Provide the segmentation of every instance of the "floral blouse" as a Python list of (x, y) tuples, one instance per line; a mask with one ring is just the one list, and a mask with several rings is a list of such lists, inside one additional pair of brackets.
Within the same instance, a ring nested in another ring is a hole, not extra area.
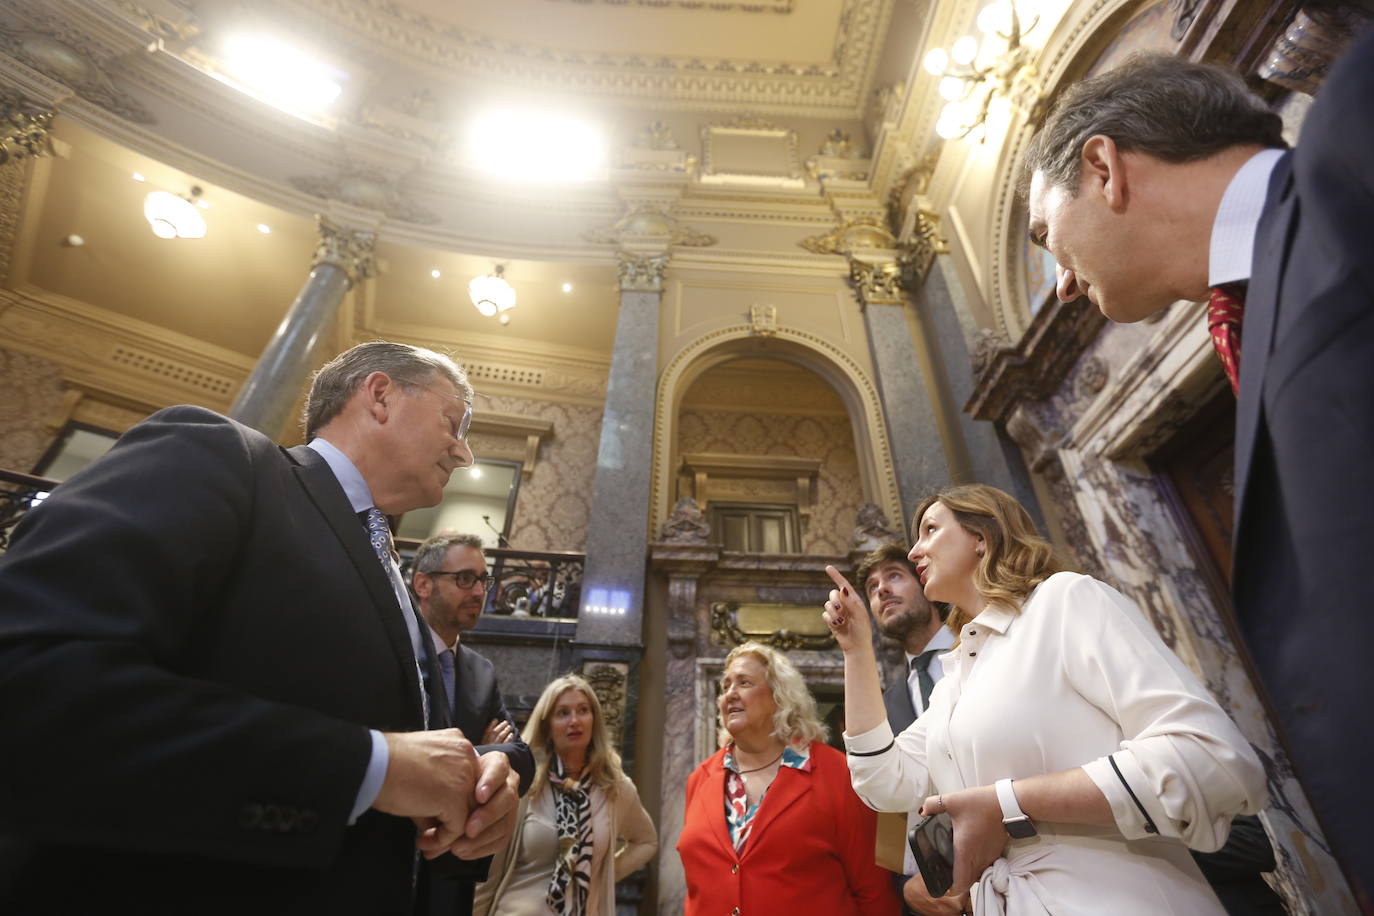
[[(767, 789), (755, 804), (749, 806), (745, 785), (734, 758), (732, 742), (727, 748), (722, 762), (726, 772), (725, 797), (726, 819), (731, 841), (737, 855), (741, 854), (750, 833), (755, 815), (767, 794)], [(783, 751), (781, 766), (795, 768), (808, 773), (811, 769), (809, 746), (799, 749), (789, 745)]]

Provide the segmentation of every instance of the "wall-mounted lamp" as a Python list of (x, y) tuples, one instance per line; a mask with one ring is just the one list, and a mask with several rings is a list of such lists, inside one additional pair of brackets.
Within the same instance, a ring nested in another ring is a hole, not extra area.
[(516, 291), (503, 277), (504, 265), (496, 264), (493, 273), (473, 278), (469, 284), (469, 293), (472, 303), (483, 316), (491, 317), (516, 306)]
[(939, 79), (938, 90), (946, 102), (936, 125), (936, 134), (945, 139), (961, 139), (985, 125), (992, 99), (996, 96), (1011, 96), (1018, 82), (1033, 76), (1035, 71), (1029, 49), (1022, 45), (1022, 36), (1037, 25), (1039, 18), (1036, 14), (1027, 25), (1023, 25), (1015, 3), (1010, 0), (998, 0), (981, 10), (976, 21), (976, 28), (986, 36), (995, 36), (1005, 41), (1007, 46), (994, 62), (981, 68), (975, 65), (980, 49), (978, 37), (967, 35), (959, 38), (949, 50), (934, 47), (924, 58), (924, 68)]

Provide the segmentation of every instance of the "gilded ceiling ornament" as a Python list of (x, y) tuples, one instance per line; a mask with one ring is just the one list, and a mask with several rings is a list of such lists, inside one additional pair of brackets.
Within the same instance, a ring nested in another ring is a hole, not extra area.
[(888, 228), (878, 219), (871, 217), (863, 217), (847, 221), (825, 235), (810, 237), (798, 242), (799, 246), (815, 254), (829, 255), (833, 254), (846, 255), (866, 249), (896, 249), (897, 241)]
[(660, 120), (655, 120), (639, 131), (634, 144), (636, 148), (662, 151), (667, 150), (675, 151), (681, 149), (667, 124)]
[(716, 244), (716, 238), (679, 222), (671, 213), (671, 205), (650, 201), (641, 201), (630, 204), (626, 213), (612, 224), (583, 232), (582, 238), (590, 242), (600, 244), (618, 244), (628, 239), (646, 239), (665, 240), (666, 244), (687, 247), (706, 247)]
[(393, 180), (372, 171), (360, 170), (329, 177), (303, 176), (290, 176), (287, 181), (297, 189), (312, 196), (340, 201), (351, 205), (384, 213), (389, 219), (421, 225), (435, 225), (442, 221), (439, 216), (415, 203), (398, 191)]
[(374, 254), (376, 236), (374, 232), (338, 226), (322, 216), (317, 216), (319, 240), (312, 263), (312, 267), (324, 264), (331, 264), (343, 270), (348, 277), (351, 287), (361, 280), (375, 275), (376, 269)]
[(68, 87), (83, 99), (127, 120), (141, 124), (154, 124), (157, 120), (137, 99), (117, 88), (99, 63), (110, 56), (97, 45), (52, 15), (28, 13), (41, 24), (40, 29), (0, 29), (0, 51)]
[(53, 151), (50, 133), (50, 124), (56, 112), (30, 101), (13, 89), (0, 89), (0, 166), (43, 155), (51, 155)]
[(867, 154), (856, 144), (852, 141), (849, 134), (836, 127), (830, 131), (818, 152), (820, 156), (843, 158), (865, 158)]
[(938, 254), (948, 254), (947, 240), (941, 235), (939, 216), (934, 212), (921, 208), (916, 212), (913, 230), (909, 242), (902, 246), (902, 264), (908, 272), (908, 282), (914, 281), (913, 286), (923, 283)]
[(662, 292), (664, 277), (669, 259), (669, 254), (641, 255), (622, 250), (617, 253), (618, 265), (619, 288), (626, 292)]

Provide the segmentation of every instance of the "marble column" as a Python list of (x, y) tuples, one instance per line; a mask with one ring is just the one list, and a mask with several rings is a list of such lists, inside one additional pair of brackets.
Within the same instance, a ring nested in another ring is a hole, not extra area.
[(929, 342), (932, 364), (942, 376), (952, 407), (951, 412), (967, 453), (969, 467), (956, 469), (954, 477), (957, 482), (979, 482), (997, 487), (1011, 494), (1026, 507), (1043, 531), (1044, 520), (1020, 450), (1007, 434), (994, 423), (976, 419), (960, 408), (971, 398), (975, 386), (969, 345), (959, 318), (956, 296), (959, 291), (950, 287), (951, 279), (944, 268), (948, 259), (940, 259), (911, 294), (923, 332)]
[(618, 321), (601, 430), (586, 547), (587, 556), (576, 638), (579, 643), (639, 647), (642, 639), (643, 604), (647, 550), (660, 305), (668, 253), (646, 254), (619, 252), (620, 301)]
[(902, 531), (910, 531), (910, 513), (925, 495), (951, 483), (952, 477), (933, 395), (937, 380), (927, 378), (914, 346), (906, 315), (906, 297), (899, 284), (900, 266), (895, 260), (872, 263), (852, 257), (850, 279), (862, 306), (877, 386), (885, 418), (903, 512)]
[(229, 416), (275, 438), (282, 434), (312, 363), (312, 353), (319, 338), (336, 315), (346, 293), (357, 281), (373, 275), (375, 233), (339, 227), (320, 217), (319, 224), (320, 238), (309, 277), (263, 352), (257, 364), (232, 404)]

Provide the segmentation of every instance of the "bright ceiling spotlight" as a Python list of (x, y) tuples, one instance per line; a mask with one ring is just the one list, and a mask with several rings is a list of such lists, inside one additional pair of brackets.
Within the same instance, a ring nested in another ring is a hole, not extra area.
[(207, 229), (206, 223), (197, 207), (192, 201), (200, 195), (200, 187), (194, 187), (191, 191), (191, 199), (184, 198), (167, 191), (155, 191), (148, 194), (144, 203), (144, 215), (155, 235), (162, 239), (183, 238), (193, 239), (205, 237)]
[(279, 40), (263, 35), (239, 34), (226, 40), (224, 56), (220, 62), (225, 76), (254, 96), (278, 108), (303, 115), (319, 114), (337, 99), (342, 90), (343, 73)]
[(514, 307), (516, 303), (516, 293), (512, 286), (503, 278), (504, 265), (497, 264), (492, 274), (475, 277), (469, 282), (469, 293), (472, 303), (483, 316), (490, 317)]
[(605, 140), (593, 125), (562, 115), (502, 110), (488, 113), (473, 122), (468, 134), (467, 152), (470, 164), (482, 171), (502, 177), (530, 180), (568, 181), (594, 179), (605, 169)]

